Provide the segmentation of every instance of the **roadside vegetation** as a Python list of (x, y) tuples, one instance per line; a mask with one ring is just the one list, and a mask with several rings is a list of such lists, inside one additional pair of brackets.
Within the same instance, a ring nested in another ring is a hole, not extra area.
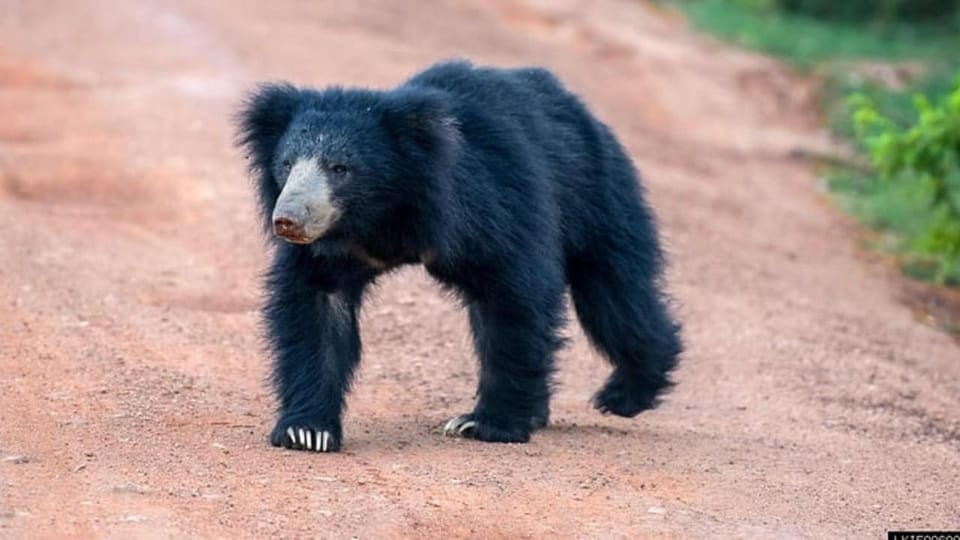
[(826, 172), (836, 203), (878, 234), (870, 235), (872, 247), (894, 256), (908, 275), (944, 286), (960, 287), (960, 0), (680, 0), (671, 3), (679, 7), (696, 27), (742, 46), (780, 57), (799, 68), (819, 74), (824, 82), (820, 101), (831, 131), (850, 140), (869, 166), (865, 168), (831, 165)]

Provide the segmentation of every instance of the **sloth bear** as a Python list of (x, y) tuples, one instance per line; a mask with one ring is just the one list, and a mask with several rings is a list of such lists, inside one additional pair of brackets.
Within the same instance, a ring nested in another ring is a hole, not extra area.
[(280, 414), (270, 439), (273, 446), (330, 453), (339, 450), (343, 441), (341, 418), (346, 393), (362, 350), (357, 318), (365, 291), (379, 276), (405, 264), (423, 264), (430, 276), (458, 294), (467, 309), (480, 366), (475, 409), (447, 422), (445, 434), (495, 442), (524, 442), (548, 421), (554, 354), (563, 343), (557, 332), (564, 323), (564, 293), (568, 284), (576, 313), (591, 342), (613, 364), (613, 372), (592, 402), (599, 411), (629, 417), (656, 406), (681, 351), (680, 327), (670, 314), (661, 286), (662, 253), (654, 220), (632, 162), (611, 131), (549, 72), (541, 68), (499, 69), (456, 61), (436, 64), (393, 89), (381, 91), (335, 87), (317, 91), (284, 83), (263, 85), (248, 98), (238, 115), (238, 144), (246, 150), (267, 232), (276, 237), (275, 256), (266, 280), (265, 330), (276, 361), (273, 372)]

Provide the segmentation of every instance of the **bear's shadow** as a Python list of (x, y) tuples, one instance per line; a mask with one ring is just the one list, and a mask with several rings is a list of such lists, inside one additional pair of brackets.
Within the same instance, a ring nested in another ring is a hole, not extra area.
[(447, 436), (443, 435), (443, 426), (446, 420), (436, 419), (399, 419), (392, 421), (383, 419), (377, 420), (369, 417), (360, 425), (346, 425), (343, 451), (348, 454), (383, 453), (402, 453), (432, 449), (443, 451), (448, 448), (452, 451), (467, 448), (485, 453), (494, 449), (523, 448), (537, 449), (546, 445), (563, 447), (582, 446), (582, 441), (587, 440), (593, 441), (593, 451), (602, 452), (603, 442), (619, 438), (635, 440), (658, 436), (646, 425), (638, 423), (634, 426), (618, 427), (595, 422), (581, 423), (561, 419), (543, 429), (534, 432), (529, 443), (503, 445)]

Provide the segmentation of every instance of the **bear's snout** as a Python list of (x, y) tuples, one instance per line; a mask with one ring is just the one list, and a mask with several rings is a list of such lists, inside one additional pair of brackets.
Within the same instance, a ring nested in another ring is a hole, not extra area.
[(287, 217), (280, 216), (274, 219), (274, 231), (275, 235), (293, 242), (306, 241), (306, 236), (303, 224)]
[(316, 159), (310, 158), (301, 158), (294, 164), (276, 201), (273, 214), (274, 235), (292, 243), (307, 244), (314, 242), (332, 227), (341, 213), (332, 200), (332, 196), (326, 173), (322, 171)]

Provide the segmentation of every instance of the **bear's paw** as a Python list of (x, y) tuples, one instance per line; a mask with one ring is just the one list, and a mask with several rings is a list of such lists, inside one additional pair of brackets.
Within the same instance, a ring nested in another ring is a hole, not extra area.
[(271, 445), (288, 449), (321, 452), (336, 452), (340, 450), (341, 443), (340, 436), (333, 430), (323, 429), (307, 423), (293, 423), (279, 422), (271, 435)]
[(530, 421), (521, 422), (514, 426), (507, 424), (489, 421), (479, 417), (474, 413), (460, 415), (448, 421), (443, 428), (444, 435), (452, 437), (463, 437), (487, 442), (524, 443), (529, 441), (532, 426)]

